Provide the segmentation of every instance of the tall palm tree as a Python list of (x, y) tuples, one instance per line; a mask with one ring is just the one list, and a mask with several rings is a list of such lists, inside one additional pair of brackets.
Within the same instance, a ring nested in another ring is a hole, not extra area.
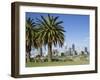
[(36, 35), (37, 29), (36, 31), (35, 25), (36, 27), (35, 21), (34, 23), (33, 19), (29, 18), (26, 20), (26, 62), (31, 60), (30, 55), (31, 57), (30, 50), (31, 52), (31, 48), (33, 45), (36, 49), (37, 48)]
[(58, 21), (58, 17), (59, 19), (58, 15), (57, 17), (51, 16), (48, 14), (48, 16), (44, 17), (45, 16), (41, 16), (41, 19), (38, 19), (37, 17), (38, 26), (40, 26), (40, 28), (38, 29), (40, 29), (38, 33), (38, 35), (39, 33), (38, 38), (42, 44), (47, 45), (48, 45), (48, 61), (52, 61), (52, 46), (54, 45), (55, 46), (59, 45), (61, 48), (64, 42), (64, 31), (65, 33), (64, 28), (61, 24), (64, 22), (62, 21)]

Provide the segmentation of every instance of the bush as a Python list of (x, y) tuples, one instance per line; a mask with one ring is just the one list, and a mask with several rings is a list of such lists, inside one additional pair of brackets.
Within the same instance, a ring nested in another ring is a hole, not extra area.
[(66, 55), (63, 53), (61, 53), (62, 58), (64, 56)]

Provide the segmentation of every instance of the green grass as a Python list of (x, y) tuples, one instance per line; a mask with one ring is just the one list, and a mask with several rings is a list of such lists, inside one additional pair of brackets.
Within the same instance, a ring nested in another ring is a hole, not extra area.
[(28, 62), (26, 63), (26, 67), (36, 67), (49, 66), (62, 66), (67, 65), (65, 66), (70, 65), (82, 65), (89, 64), (89, 60), (85, 60), (85, 59), (80, 60), (76, 59), (77, 60), (67, 61), (60, 61), (46, 62)]

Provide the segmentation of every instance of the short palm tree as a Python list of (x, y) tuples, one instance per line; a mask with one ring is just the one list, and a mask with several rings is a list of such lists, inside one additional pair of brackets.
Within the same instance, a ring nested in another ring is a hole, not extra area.
[(40, 42), (41, 43), (45, 45), (48, 45), (48, 61), (52, 61), (52, 46), (54, 45), (55, 46), (59, 45), (61, 48), (64, 42), (64, 31), (65, 33), (64, 28), (61, 24), (64, 22), (62, 21), (58, 21), (58, 17), (59, 19), (58, 15), (57, 17), (51, 16), (48, 14), (48, 16), (44, 17), (45, 16), (41, 16), (41, 19), (38, 19), (37, 17), (38, 26), (40, 26), (40, 28), (38, 29), (40, 29), (38, 33), (38, 35), (39, 33), (38, 38)]

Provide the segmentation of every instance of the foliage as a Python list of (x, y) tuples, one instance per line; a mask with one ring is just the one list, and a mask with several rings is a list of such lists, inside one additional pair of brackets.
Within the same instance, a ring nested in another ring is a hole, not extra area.
[(66, 55), (62, 52), (61, 55), (62, 57)]

